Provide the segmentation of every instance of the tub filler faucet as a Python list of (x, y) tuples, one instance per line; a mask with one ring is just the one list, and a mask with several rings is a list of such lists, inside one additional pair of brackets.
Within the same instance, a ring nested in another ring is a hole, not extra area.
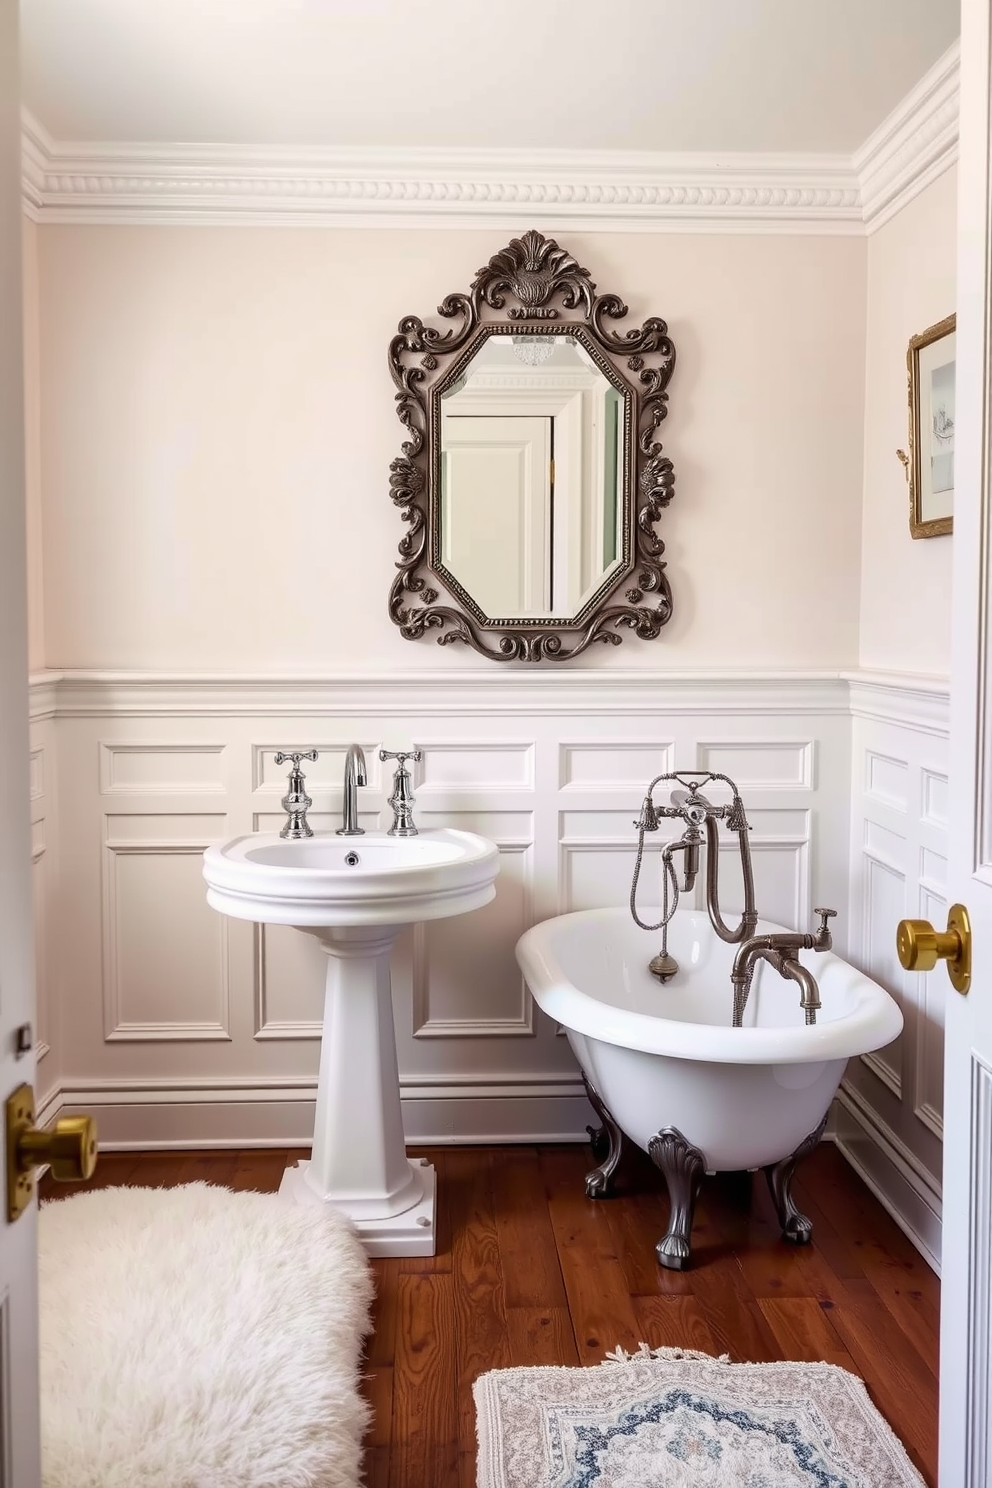
[[(715, 933), (726, 943), (738, 944), (753, 936), (757, 920), (752, 866), (748, 838), (749, 828), (737, 785), (726, 775), (712, 771), (697, 779), (684, 772), (666, 772), (650, 781), (638, 821), (638, 849), (629, 904), (636, 924), (646, 930), (662, 929), (662, 951), (649, 962), (649, 970), (664, 983), (678, 972), (678, 963), (668, 950), (667, 931), (681, 892), (692, 892), (699, 870), (701, 847), (706, 846), (706, 908)], [(662, 818), (680, 818), (686, 825), (681, 837), (662, 848), (663, 906), (661, 920), (655, 925), (644, 924), (636, 910), (636, 894), (644, 847), (644, 833), (658, 830)], [(744, 909), (739, 923), (733, 928), (726, 924), (720, 911), (718, 885), (719, 867), (719, 845), (717, 822), (723, 820), (730, 831), (737, 833), (744, 890)], [(724, 782), (733, 793), (730, 804), (716, 807), (701, 791), (709, 782)], [(654, 805), (653, 789), (663, 781), (678, 782), (667, 807)], [(682, 853), (682, 881), (681, 888), (673, 860), (677, 853)]]
[(753, 936), (742, 944), (735, 957), (731, 978), (734, 992), (733, 1026), (740, 1028), (758, 961), (765, 960), (781, 975), (798, 983), (800, 990), (800, 1004), (804, 1012), (806, 1025), (815, 1024), (817, 1011), (821, 1005), (817, 983), (811, 972), (798, 960), (798, 950), (805, 949), (824, 951), (831, 949), (832, 941), (828, 920), (836, 915), (836, 910), (818, 907), (813, 912), (822, 919), (816, 933), (780, 932)]

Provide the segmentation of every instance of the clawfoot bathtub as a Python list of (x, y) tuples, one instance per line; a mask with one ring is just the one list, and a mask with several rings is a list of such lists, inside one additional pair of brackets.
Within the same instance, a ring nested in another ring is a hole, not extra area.
[[(802, 952), (800, 958), (817, 979), (822, 1004), (816, 1025), (806, 1025), (796, 986), (762, 962), (758, 967), (741, 1028), (732, 1027), (733, 995), (730, 974), (736, 947), (717, 938), (705, 913), (677, 910), (669, 928), (669, 944), (682, 970), (665, 986), (646, 970), (658, 937), (635, 926), (626, 907), (569, 913), (534, 926), (517, 943), (517, 960), (542, 1011), (564, 1027), (603, 1127), (596, 1135), (602, 1163), (587, 1177), (586, 1192), (597, 1199), (610, 1193), (623, 1134), (648, 1152), (665, 1177), (671, 1202), (670, 1228), (656, 1246), (660, 1263), (674, 1270), (688, 1266), (694, 1203), (704, 1172), (764, 1168), (785, 1238), (800, 1244), (810, 1239), (811, 1225), (791, 1201), (791, 1179), (798, 1161), (820, 1140), (830, 1105), (850, 1057), (882, 1047), (900, 1034), (903, 1018), (898, 1006), (886, 991), (832, 953)], [(757, 933), (782, 929), (759, 921)]]

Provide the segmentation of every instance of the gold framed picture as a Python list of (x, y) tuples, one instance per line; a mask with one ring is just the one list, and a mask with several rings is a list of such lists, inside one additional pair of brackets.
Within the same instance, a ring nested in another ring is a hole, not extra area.
[(909, 483), (911, 538), (927, 538), (952, 533), (954, 491), (956, 318), (953, 314), (910, 340), (907, 356), (909, 392), (910, 441), (908, 458), (904, 457)]

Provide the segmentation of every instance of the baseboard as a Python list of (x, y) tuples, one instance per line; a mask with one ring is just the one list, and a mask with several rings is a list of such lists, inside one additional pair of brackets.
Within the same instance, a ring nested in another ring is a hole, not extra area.
[[(94, 1116), (102, 1151), (132, 1151), (310, 1147), (314, 1122), (313, 1082), (210, 1085), (124, 1081), (100, 1085), (68, 1084), (47, 1094), (41, 1111), (47, 1124), (65, 1109)], [(432, 1085), (410, 1087), (403, 1095), (404, 1130), (409, 1145), (480, 1145), (584, 1142), (592, 1113), (579, 1082), (506, 1082), (477, 1087)], [(938, 1275), (940, 1250), (940, 1199), (912, 1168), (888, 1131), (842, 1087), (831, 1109), (825, 1138), (833, 1141)]]
[[(315, 1101), (313, 1083), (215, 1086), (191, 1088), (130, 1081), (114, 1085), (66, 1085), (47, 1103), (46, 1120), (55, 1119), (63, 1108), (92, 1116), (97, 1121), (100, 1148), (104, 1151), (309, 1147), (314, 1127)], [(416, 1088), (402, 1097), (405, 1140), (412, 1145), (457, 1145), (584, 1141), (592, 1113), (579, 1082), (571, 1078), (567, 1083), (491, 1083), (475, 1089), (440, 1085)]]
[(36, 1101), (35, 1118), (35, 1126), (44, 1127), (57, 1118), (61, 1111), (63, 1103), (61, 1087), (57, 1083), (47, 1091)]
[(940, 1276), (942, 1206), (940, 1196), (930, 1177), (887, 1126), (847, 1086), (841, 1086), (833, 1110), (833, 1137), (840, 1151), (934, 1271)]
[[(100, 1149), (107, 1152), (261, 1148), (309, 1148), (312, 1137), (315, 1105), (312, 1081), (286, 1085), (173, 1086), (131, 1081), (102, 1086), (71, 1085), (49, 1092), (38, 1112), (46, 1125), (66, 1109), (91, 1116), (97, 1121)], [(411, 1146), (480, 1145), (583, 1142), (592, 1114), (580, 1084), (573, 1082), (544, 1085), (512, 1084), (478, 1087), (415, 1087), (402, 1098), (405, 1138)], [(832, 1104), (825, 1139), (831, 1140), (938, 1275), (940, 1271), (941, 1206), (939, 1196), (912, 1165), (895, 1136), (844, 1087)]]

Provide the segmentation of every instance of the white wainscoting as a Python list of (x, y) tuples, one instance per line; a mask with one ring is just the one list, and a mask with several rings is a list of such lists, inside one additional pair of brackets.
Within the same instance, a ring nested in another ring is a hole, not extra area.
[(36, 997), (35, 1053), (37, 1064), (35, 1086), (41, 1120), (47, 1120), (59, 1102), (60, 1078), (58, 1051), (59, 1005), (53, 958), (53, 943), (56, 937), (55, 901), (58, 869), (58, 846), (56, 799), (56, 756), (54, 719), (46, 716), (39, 696), (37, 716), (32, 726), (29, 772)]
[(943, 929), (947, 912), (947, 751), (949, 698), (946, 684), (864, 674), (851, 680), (852, 736), (851, 853), (849, 914), (851, 960), (887, 987), (903, 1008), (905, 1024), (901, 1038), (885, 1050), (851, 1062), (835, 1112), (835, 1136), (842, 1150), (936, 1269), (940, 1256), (944, 1004), (952, 992), (943, 965), (928, 974), (904, 973), (896, 959), (894, 929), (899, 918), (926, 918)]
[[(362, 826), (388, 825), (389, 768), (376, 759), (379, 745), (425, 750), (415, 781), (419, 822), (476, 828), (499, 843), (502, 864), (496, 900), (482, 912), (404, 932), (394, 956), (394, 996), (404, 1120), (411, 1141), (575, 1140), (591, 1117), (567, 1042), (533, 1005), (512, 955), (517, 937), (530, 923), (573, 908), (627, 902), (635, 854), (634, 821), (649, 777), (669, 767), (720, 769), (738, 780), (751, 820), (759, 908), (788, 923), (809, 924), (813, 902), (843, 907), (847, 899), (851, 756), (848, 684), (833, 676), (669, 676), (562, 670), (445, 672), (423, 677), (288, 679), (48, 674), (33, 686), (36, 744), (57, 776), (59, 875), (43, 892), (45, 995), (61, 1015), (61, 1103), (95, 1113), (106, 1147), (306, 1144), (312, 1128), (325, 959), (316, 944), (296, 932), (223, 919), (206, 906), (198, 856), (207, 843), (281, 824), (285, 773), (272, 762), (277, 749), (319, 749), (306, 778), (317, 830), (339, 825), (344, 754), (352, 741), (363, 745), (370, 769), (359, 803)], [(650, 863), (644, 875), (645, 902), (658, 897)]]

